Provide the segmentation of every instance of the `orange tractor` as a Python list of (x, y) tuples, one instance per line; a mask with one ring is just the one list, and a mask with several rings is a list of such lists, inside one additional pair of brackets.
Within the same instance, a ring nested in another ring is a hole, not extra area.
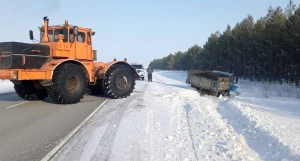
[[(97, 51), (92, 49), (92, 36), (96, 34), (90, 28), (86, 28), (70, 25), (67, 20), (63, 25), (57, 25), (49, 26), (49, 19), (44, 16), (44, 25), (40, 29), (40, 43), (36, 44), (23, 43), (19, 42), (0, 42), (0, 79), (6, 79), (11, 81), (14, 85), (15, 90), (18, 96), (26, 100), (41, 100), (49, 96), (55, 102), (59, 104), (69, 104), (78, 103), (83, 98), (87, 91), (94, 95), (105, 94), (111, 98), (124, 98), (130, 95), (133, 91), (135, 84), (135, 78), (138, 74), (135, 69), (127, 62), (126, 58), (122, 62), (115, 59), (111, 62), (106, 63), (102, 62), (94, 62), (97, 58)], [(29, 34), (31, 40), (35, 40), (33, 37), (33, 31), (30, 29)]]

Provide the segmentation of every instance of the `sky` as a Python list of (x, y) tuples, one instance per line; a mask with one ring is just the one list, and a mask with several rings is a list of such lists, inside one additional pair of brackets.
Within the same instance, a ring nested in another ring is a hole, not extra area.
[[(35, 38), (39, 38), (38, 27), (43, 25), (43, 17), (48, 16), (50, 25), (63, 24), (66, 19), (70, 24), (90, 28), (91, 28), (97, 33), (93, 37), (93, 49), (98, 51), (98, 61), (108, 62), (114, 59), (121, 60), (127, 58), (129, 63), (136, 62), (141, 62), (144, 66), (148, 66), (153, 59), (161, 58), (178, 51), (186, 51), (190, 47), (196, 44), (202, 46), (205, 44), (210, 34), (218, 30), (222, 32), (225, 30), (228, 24), (233, 27), (244, 19), (249, 14), (253, 16), (255, 20), (266, 15), (269, 6), (275, 7), (280, 6), (284, 9), (290, 0), (253, 0), (249, 1), (233, 0), (212, 0), (208, 1), (192, 0), (187, 1), (171, 0), (163, 0), (165, 1), (153, 0), (149, 1), (143, 0), (117, 0), (113, 1), (93, 0), (28, 0), (24, 1), (18, 0), (1, 1), (0, 19), (2, 20), (0, 27), (0, 42), (11, 41), (24, 42), (33, 43), (29, 38), (28, 30), (33, 30)], [(293, 0), (294, 4), (299, 5), (300, 0)]]

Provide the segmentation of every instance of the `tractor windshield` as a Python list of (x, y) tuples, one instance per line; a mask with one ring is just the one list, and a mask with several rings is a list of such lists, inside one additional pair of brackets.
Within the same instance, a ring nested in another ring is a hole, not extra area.
[[(63, 29), (56, 29), (54, 30), (48, 30), (49, 41), (52, 42), (56, 42), (58, 41), (57, 36), (59, 34), (64, 34), (63, 31)], [(43, 40), (44, 36), (44, 32), (45, 31), (41, 30), (40, 35), (40, 41), (41, 43), (45, 40)]]

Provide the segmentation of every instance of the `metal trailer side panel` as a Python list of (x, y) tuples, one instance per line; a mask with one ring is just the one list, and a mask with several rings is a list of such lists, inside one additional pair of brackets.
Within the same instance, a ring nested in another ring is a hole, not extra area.
[(201, 81), (200, 77), (199, 77), (192, 75), (190, 77), (190, 83), (196, 86), (200, 86), (201, 82)]
[(202, 77), (201, 76), (202, 81), (201, 82), (201, 86), (200, 84), (201, 88), (202, 88), (214, 91), (214, 81), (211, 79), (206, 78)]
[(216, 84), (215, 81), (214, 81), (210, 79), (194, 75), (190, 74), (189, 73), (187, 79), (186, 83), (190, 84), (197, 87), (205, 89), (214, 91), (215, 89)]
[(205, 89), (209, 91), (213, 92), (216, 94), (220, 92), (222, 93), (226, 91), (230, 91), (231, 87), (232, 87), (234, 78), (230, 76), (231, 77), (227, 77), (227, 75), (224, 76), (224, 74), (206, 72), (202, 71), (189, 71), (188, 74), (187, 78), (186, 83), (190, 84), (196, 88)]
[(188, 75), (186, 83), (196, 86), (200, 86), (199, 85), (200, 80), (199, 77), (189, 74)]

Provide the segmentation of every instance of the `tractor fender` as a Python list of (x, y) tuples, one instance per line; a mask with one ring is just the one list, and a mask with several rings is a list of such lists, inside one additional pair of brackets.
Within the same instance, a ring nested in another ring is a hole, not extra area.
[(102, 62), (99, 62), (95, 63), (95, 66), (97, 70), (98, 68), (97, 75), (98, 79), (105, 79), (105, 75), (107, 71), (115, 65), (118, 64), (126, 66), (130, 68), (134, 74), (135, 76), (139, 76), (135, 68), (131, 65), (125, 61), (113, 61), (111, 62), (106, 63)]
[(87, 78), (89, 78), (89, 81), (93, 81), (93, 76), (92, 72), (94, 68), (94, 66), (93, 62), (89, 61), (80, 61), (72, 59), (55, 59), (57, 60), (52, 60), (44, 64), (41, 68), (41, 70), (45, 70), (46, 72), (46, 80), (50, 80), (52, 79), (54, 70), (59, 66), (66, 63), (71, 63), (76, 64), (82, 67), (83, 67), (83, 71), (84, 69), (87, 75)]

